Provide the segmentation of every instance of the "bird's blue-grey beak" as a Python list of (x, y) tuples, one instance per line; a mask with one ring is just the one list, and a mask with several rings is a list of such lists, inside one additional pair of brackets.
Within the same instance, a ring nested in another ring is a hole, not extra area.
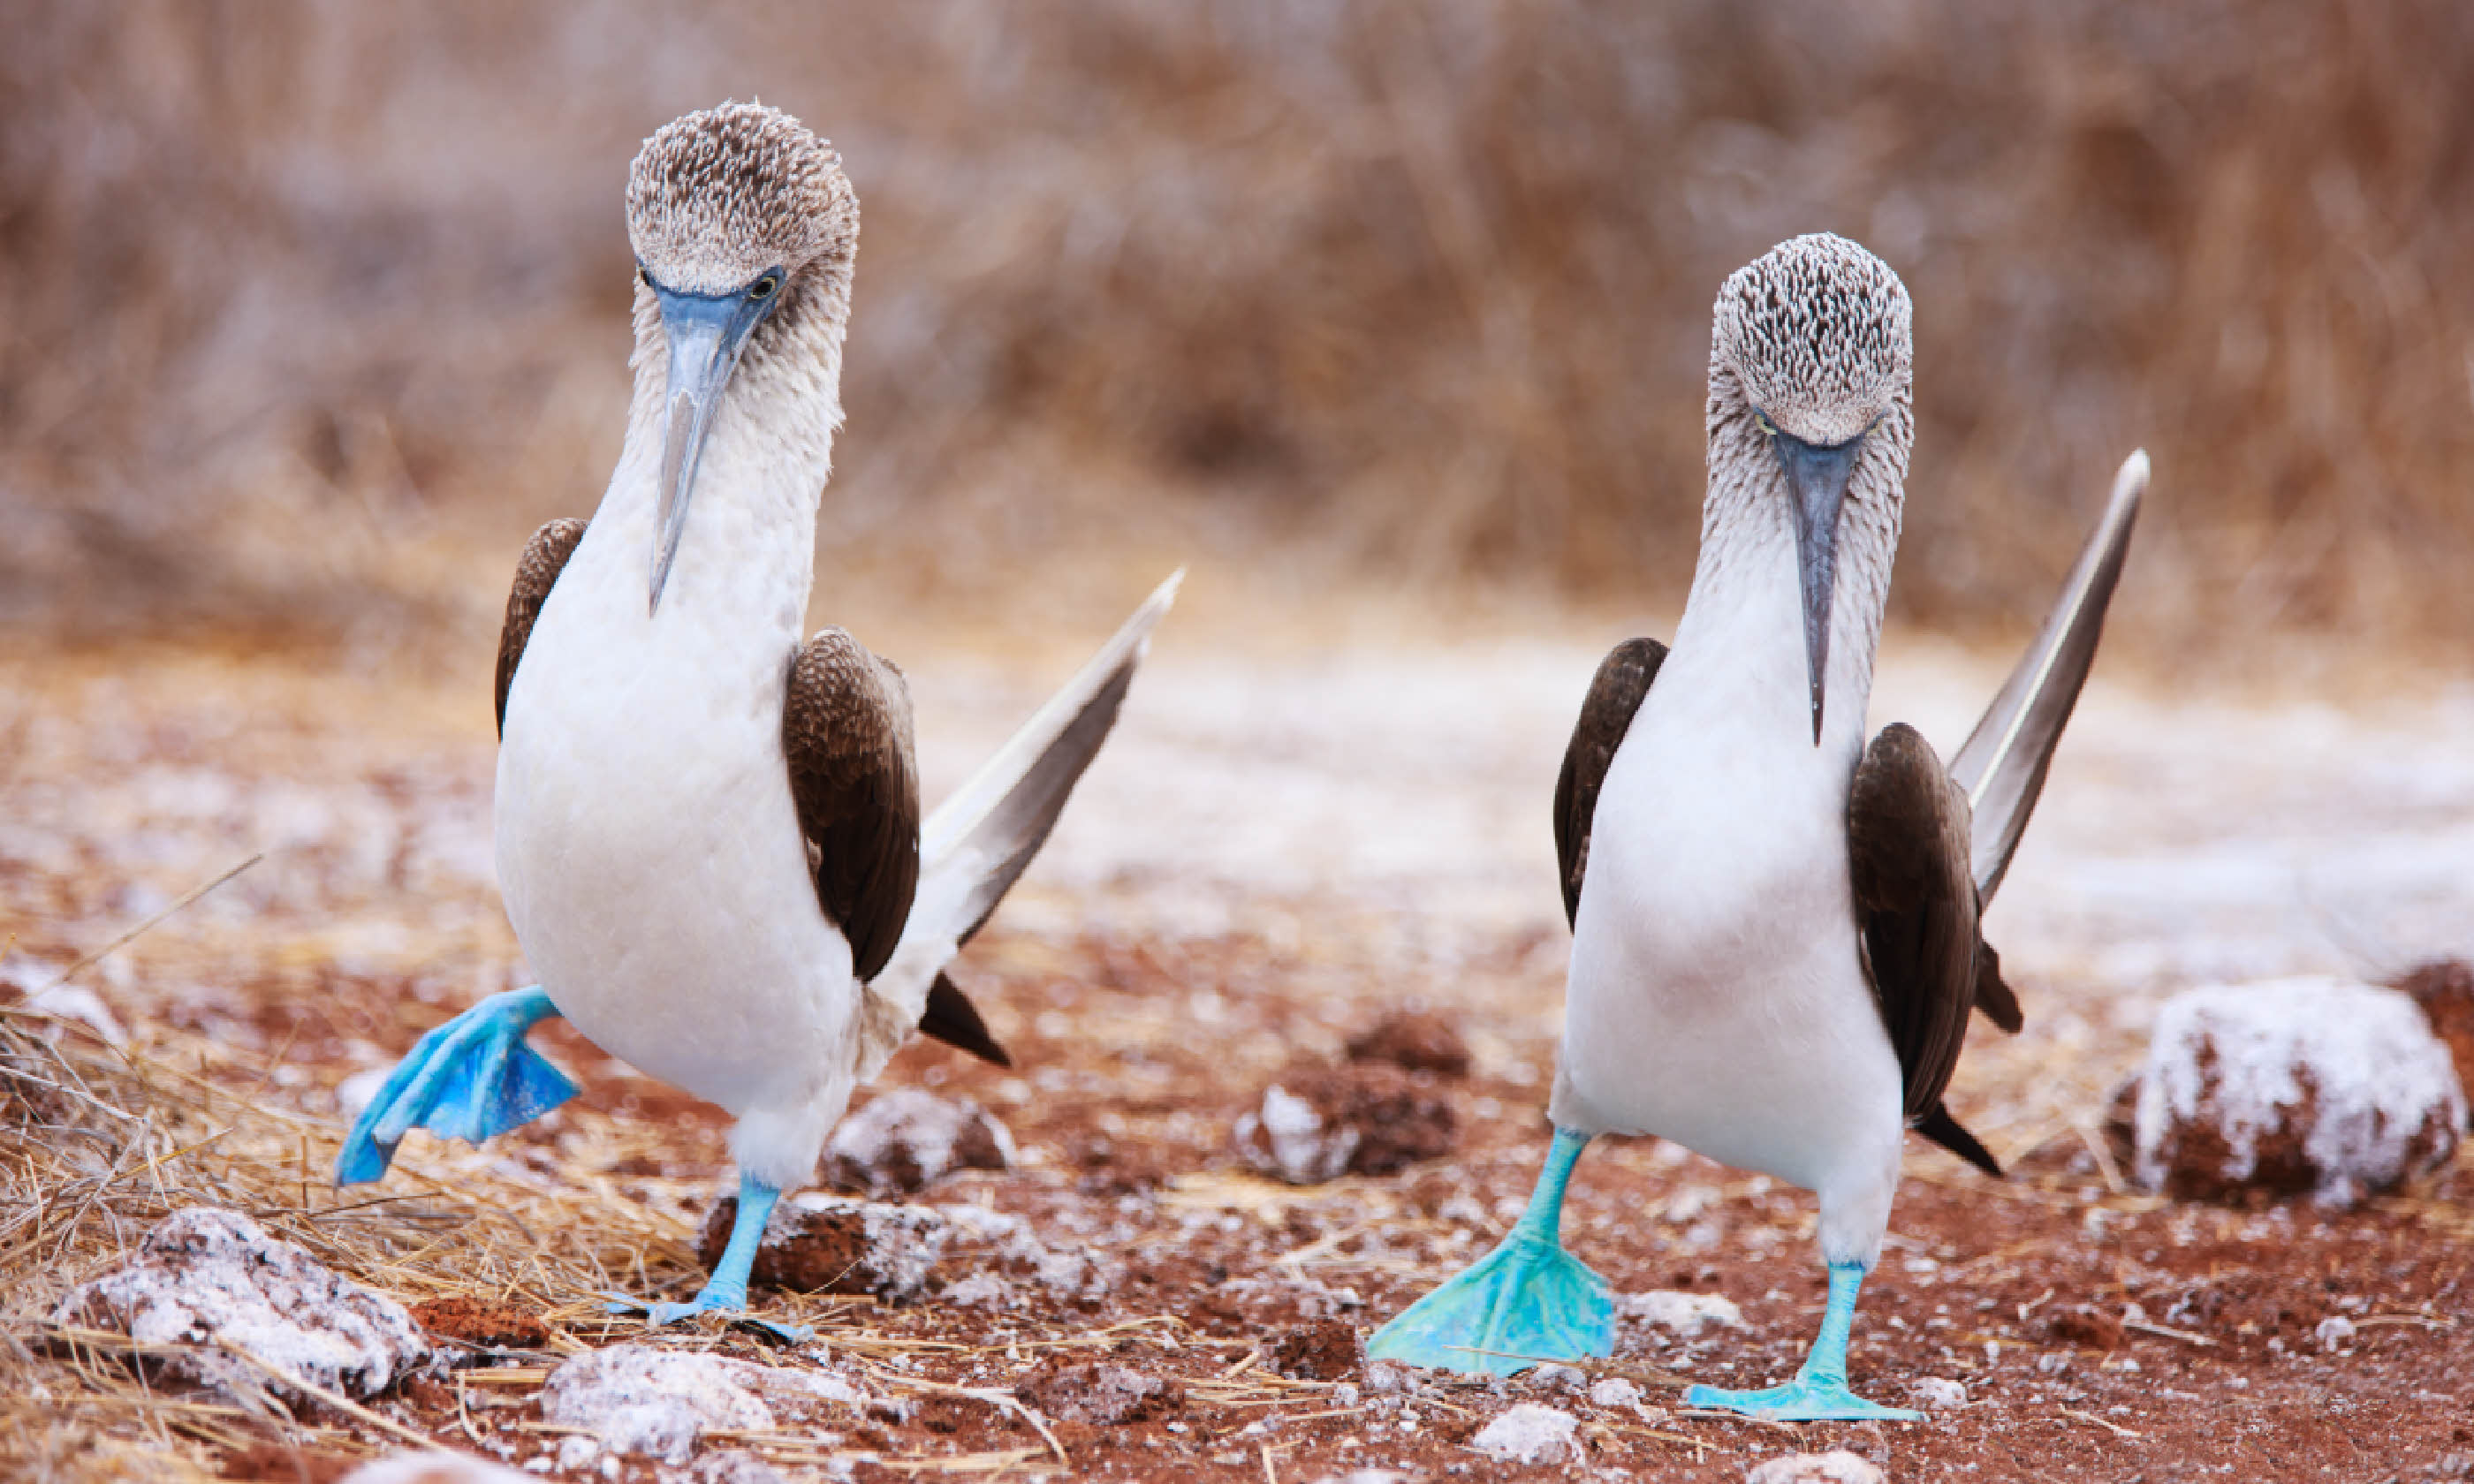
[(1796, 526), (1803, 615), (1808, 664), (1810, 708), (1815, 745), (1821, 739), (1835, 574), (1835, 550), (1839, 516), (1865, 435), (1832, 445), (1814, 445), (1777, 430), (1769, 437), (1787, 479)]
[(645, 276), (659, 302), (668, 348), (666, 437), (650, 579), (649, 610), (656, 613), (681, 540), (704, 443), (722, 395), (751, 332), (782, 299), (783, 270), (773, 268), (738, 292), (710, 296), (672, 291)]

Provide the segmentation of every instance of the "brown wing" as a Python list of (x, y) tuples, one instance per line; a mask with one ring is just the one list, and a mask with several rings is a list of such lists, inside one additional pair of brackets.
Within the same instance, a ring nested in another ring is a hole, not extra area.
[(498, 731), (502, 737), (506, 709), (512, 683), (539, 611), (586, 529), (587, 521), (570, 517), (550, 521), (537, 530), (521, 558), (507, 604), (496, 676), (496, 713)]
[(1979, 935), (1978, 897), (1970, 870), (1970, 815), (1967, 800), (1918, 731), (1895, 723), (1877, 735), (1857, 768), (1849, 804), (1849, 847), (1854, 898), (1877, 997), (1904, 1075), (1905, 1117), (1922, 1133), (1997, 1176), (2000, 1165), (1947, 1112), (1942, 1100), (1963, 1043), (1969, 1007), (1982, 999), (1998, 1022), (2008, 1012), (2007, 1029), (2016, 1029), (2017, 1004), (2000, 979), (1997, 960)]
[(1564, 758), (1555, 792), (1554, 824), (1567, 923), (1575, 922), (1587, 865), (1594, 807), (1608, 769), (1668, 652), (1667, 646), (1649, 638), (1632, 638), (1617, 645), (1602, 661), (1593, 678)]
[(791, 661), (783, 723), (783, 740), (793, 800), (810, 854), (820, 907), (850, 942), (857, 977), (871, 981), (890, 959), (911, 908), (918, 880), (920, 810), (910, 700), (900, 670), (874, 656), (843, 630), (826, 628), (796, 652)]

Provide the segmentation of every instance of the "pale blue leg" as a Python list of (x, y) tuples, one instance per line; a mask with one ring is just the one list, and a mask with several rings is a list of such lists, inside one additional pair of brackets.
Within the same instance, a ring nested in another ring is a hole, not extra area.
[(1779, 1421), (1918, 1420), (1922, 1413), (1882, 1406), (1855, 1396), (1847, 1384), (1846, 1356), (1857, 1293), (1867, 1269), (1859, 1262), (1829, 1264), (1829, 1295), (1823, 1320), (1810, 1352), (1794, 1380), (1780, 1386), (1756, 1390), (1726, 1390), (1699, 1384), (1688, 1389), (1684, 1398), (1686, 1406), (1738, 1411), (1757, 1418)]
[(645, 1303), (614, 1296), (610, 1312), (643, 1312), (652, 1326), (662, 1326), (701, 1313), (716, 1312), (741, 1318), (791, 1343), (805, 1343), (813, 1332), (805, 1327), (780, 1325), (745, 1317), (750, 1274), (768, 1218), (782, 1192), (742, 1172), (738, 1205), (731, 1234), (721, 1258), (696, 1298), (686, 1303)]
[(375, 1181), (383, 1175), (400, 1141), (411, 1128), (424, 1127), (440, 1136), (475, 1143), (539, 1116), (575, 1094), (575, 1084), (523, 1042), (530, 1026), (558, 1013), (546, 993), (537, 986), (492, 995), (424, 1037), (397, 1067), (355, 1122), (339, 1152), (335, 1175), (338, 1186)]
[(1368, 1345), (1368, 1356), (1465, 1373), (1512, 1375), (1540, 1362), (1608, 1356), (1613, 1351), (1613, 1297), (1605, 1281), (1562, 1249), (1559, 1238), (1560, 1214), (1570, 1172), (1590, 1137), (1559, 1128), (1528, 1207), (1510, 1233), (1485, 1257), (1412, 1305), (1376, 1332)]

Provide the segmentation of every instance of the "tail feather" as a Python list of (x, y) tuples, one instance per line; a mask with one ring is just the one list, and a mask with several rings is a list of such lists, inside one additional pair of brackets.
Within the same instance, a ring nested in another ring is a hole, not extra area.
[(1970, 1132), (1957, 1122), (1943, 1104), (1936, 1103), (1932, 1110), (1913, 1125), (1917, 1133), (1959, 1157), (1993, 1178), (2002, 1178), (2004, 1173), (1998, 1161)]
[(2149, 474), (2148, 457), (2142, 450), (2133, 452), (2118, 472), (2105, 513), (2082, 551), (2036, 641), (2024, 656), (1952, 762), (1951, 775), (1968, 794), (1973, 812), (1971, 866), (1981, 901), (1989, 902), (2000, 885), (2043, 786), (2051, 755), (2090, 668)]
[[(1184, 575), (1181, 569), (1158, 586), (1109, 641), (969, 779), (933, 812), (922, 826), (920, 874), (913, 905), (893, 956), (867, 989), (909, 1027), (916, 1026), (993, 1061), (1005, 1057), (964, 996), (943, 975), (943, 969), (982, 925), (1047, 840), (1074, 787), (1107, 737), (1153, 631), (1170, 608)], [(862, 1047), (861, 1076), (871, 1076), (893, 1047)]]
[(998, 1066), (1009, 1068), (1014, 1065), (1009, 1055), (994, 1038), (974, 1005), (944, 972), (939, 972), (933, 982), (918, 1027), (920, 1032)]

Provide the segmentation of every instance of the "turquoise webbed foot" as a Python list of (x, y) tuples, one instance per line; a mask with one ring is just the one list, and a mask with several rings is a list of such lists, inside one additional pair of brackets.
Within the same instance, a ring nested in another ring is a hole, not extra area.
[(742, 1174), (740, 1199), (731, 1235), (722, 1257), (696, 1297), (685, 1303), (637, 1301), (622, 1295), (609, 1295), (608, 1313), (643, 1313), (649, 1326), (658, 1328), (705, 1313), (718, 1314), (765, 1331), (788, 1344), (805, 1344), (814, 1333), (809, 1327), (777, 1324), (746, 1315), (749, 1275), (768, 1218), (782, 1191)]
[(1914, 1421), (1923, 1417), (1920, 1412), (1884, 1406), (1856, 1396), (1848, 1386), (1844, 1366), (1856, 1295), (1866, 1270), (1861, 1263), (1831, 1263), (1829, 1296), (1822, 1324), (1807, 1359), (1793, 1380), (1776, 1387), (1736, 1391), (1695, 1384), (1685, 1393), (1684, 1403), (1689, 1407), (1727, 1410), (1768, 1421)]
[(1731, 1390), (1696, 1384), (1686, 1391), (1683, 1403), (1688, 1407), (1735, 1411), (1757, 1419), (1776, 1421), (1907, 1421), (1922, 1418), (1920, 1412), (1884, 1406), (1854, 1395), (1843, 1378), (1813, 1379), (1801, 1376), (1790, 1382), (1763, 1389)]
[(538, 986), (490, 996), (424, 1036), (399, 1065), (355, 1121), (337, 1158), (336, 1184), (345, 1185), (380, 1180), (404, 1134), (417, 1127), (474, 1144), (543, 1114), (575, 1094), (574, 1083), (523, 1042), (529, 1027), (559, 1012)]
[(1558, 1130), (1539, 1185), (1519, 1223), (1490, 1254), (1387, 1323), (1368, 1343), (1368, 1356), (1468, 1374), (1514, 1375), (1542, 1361), (1603, 1357), (1612, 1353), (1613, 1320), (1613, 1293), (1603, 1279), (1562, 1249), (1557, 1232), (1564, 1186), (1589, 1136)]

